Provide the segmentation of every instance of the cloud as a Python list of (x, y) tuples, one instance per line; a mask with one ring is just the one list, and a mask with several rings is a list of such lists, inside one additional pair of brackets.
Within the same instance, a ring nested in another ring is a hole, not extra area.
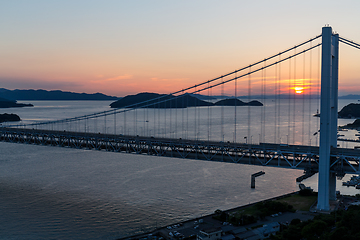
[(115, 84), (120, 83), (120, 80), (128, 80), (133, 78), (133, 75), (128, 74), (122, 75), (117, 76), (107, 77), (104, 75), (99, 74), (99, 75), (96, 76), (96, 79), (93, 79), (89, 81), (93, 84), (100, 84), (98, 85), (107, 84)]
[(110, 81), (125, 80), (132, 79), (133, 77), (133, 75), (125, 74), (126, 75), (122, 75), (118, 76), (105, 79), (105, 81)]

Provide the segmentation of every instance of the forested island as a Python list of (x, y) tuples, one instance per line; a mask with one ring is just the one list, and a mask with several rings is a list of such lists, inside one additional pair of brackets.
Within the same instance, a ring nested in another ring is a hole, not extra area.
[(185, 108), (189, 107), (212, 106), (264, 106), (261, 102), (255, 100), (248, 103), (242, 101), (234, 98), (232, 98), (221, 100), (215, 103), (210, 102), (201, 100), (197, 97), (193, 95), (187, 93), (179, 96), (170, 95), (153, 93), (140, 93), (135, 95), (129, 95), (110, 104), (111, 108), (122, 108), (126, 107), (128, 108), (132, 107), (161, 108)]
[(112, 108), (135, 107), (159, 108), (183, 108), (197, 106), (211, 106), (214, 105), (210, 102), (201, 100), (196, 97), (192, 96), (189, 94), (184, 94), (180, 96), (176, 97), (172, 95), (161, 94), (153, 93), (138, 93), (140, 94), (126, 96), (110, 104), (111, 109)]
[(14, 114), (10, 114), (4, 113), (5, 114), (0, 114), (0, 123), (7, 122), (21, 121), (20, 117), (18, 115)]

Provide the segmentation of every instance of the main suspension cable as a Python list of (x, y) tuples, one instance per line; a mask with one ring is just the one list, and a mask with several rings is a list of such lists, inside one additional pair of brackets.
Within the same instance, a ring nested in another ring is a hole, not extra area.
[[(219, 83), (209, 86), (207, 86), (190, 93), (196, 93), (201, 92), (207, 89), (212, 88), (243, 77), (262, 70), (297, 56), (298, 55), (317, 47), (321, 45), (321, 43), (314, 46), (296, 54), (275, 62), (264, 67), (264, 66), (235, 77), (225, 81), (223, 81), (223, 78), (246, 69), (252, 68), (250, 67), (257, 65), (282, 54), (290, 51), (296, 48), (312, 41), (320, 37), (322, 35), (319, 35), (311, 39), (270, 57), (255, 63), (221, 76), (193, 86), (165, 95), (139, 103), (134, 104), (126, 106), (126, 109), (120, 109), (109, 110), (91, 114), (70, 118), (60, 120), (43, 122), (37, 123), (27, 124), (27, 126), (34, 126), (50, 124), (57, 123), (62, 123), (82, 120), (85, 119), (97, 118), (116, 113), (122, 113), (136, 109), (136, 106), (146, 107), (155, 105), (155, 103), (149, 103), (150, 102), (155, 100), (159, 100), (166, 97), (190, 90), (203, 85), (217, 80), (222, 79), (221, 83)], [(165, 99), (167, 100), (158, 101), (158, 104), (164, 102), (169, 101), (169, 99)], [(173, 96), (175, 97), (170, 99), (171, 100), (181, 96)], [(20, 126), (18, 125), (10, 125), (13, 127)], [(142, 105), (147, 102), (148, 104)]]

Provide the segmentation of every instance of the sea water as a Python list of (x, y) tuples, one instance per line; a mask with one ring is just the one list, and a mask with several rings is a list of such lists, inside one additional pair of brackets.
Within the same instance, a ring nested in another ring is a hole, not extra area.
[[(212, 213), (217, 209), (225, 210), (298, 190), (295, 179), (302, 174), (301, 170), (287, 169), (184, 159), (98, 151), (0, 142), (0, 239), (115, 239), (150, 230), (162, 226)], [(2, 109), (1, 112), (16, 113), (25, 121), (38, 120), (49, 120), (80, 115), (108, 109), (108, 101), (44, 101), (34, 102), (35, 108), (10, 109)], [(256, 179), (256, 189), (250, 189), (250, 175), (261, 170), (267, 173)], [(339, 179), (336, 188), (342, 192), (356, 194), (359, 190), (342, 186)], [(317, 184), (317, 176), (307, 179), (304, 183), (315, 188)]]

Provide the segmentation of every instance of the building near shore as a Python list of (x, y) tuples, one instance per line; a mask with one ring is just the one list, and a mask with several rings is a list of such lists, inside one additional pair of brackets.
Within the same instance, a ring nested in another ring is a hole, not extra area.
[(207, 228), (209, 229), (200, 230), (200, 232), (197, 236), (197, 240), (216, 240), (221, 239), (222, 235), (222, 229), (220, 228)]

